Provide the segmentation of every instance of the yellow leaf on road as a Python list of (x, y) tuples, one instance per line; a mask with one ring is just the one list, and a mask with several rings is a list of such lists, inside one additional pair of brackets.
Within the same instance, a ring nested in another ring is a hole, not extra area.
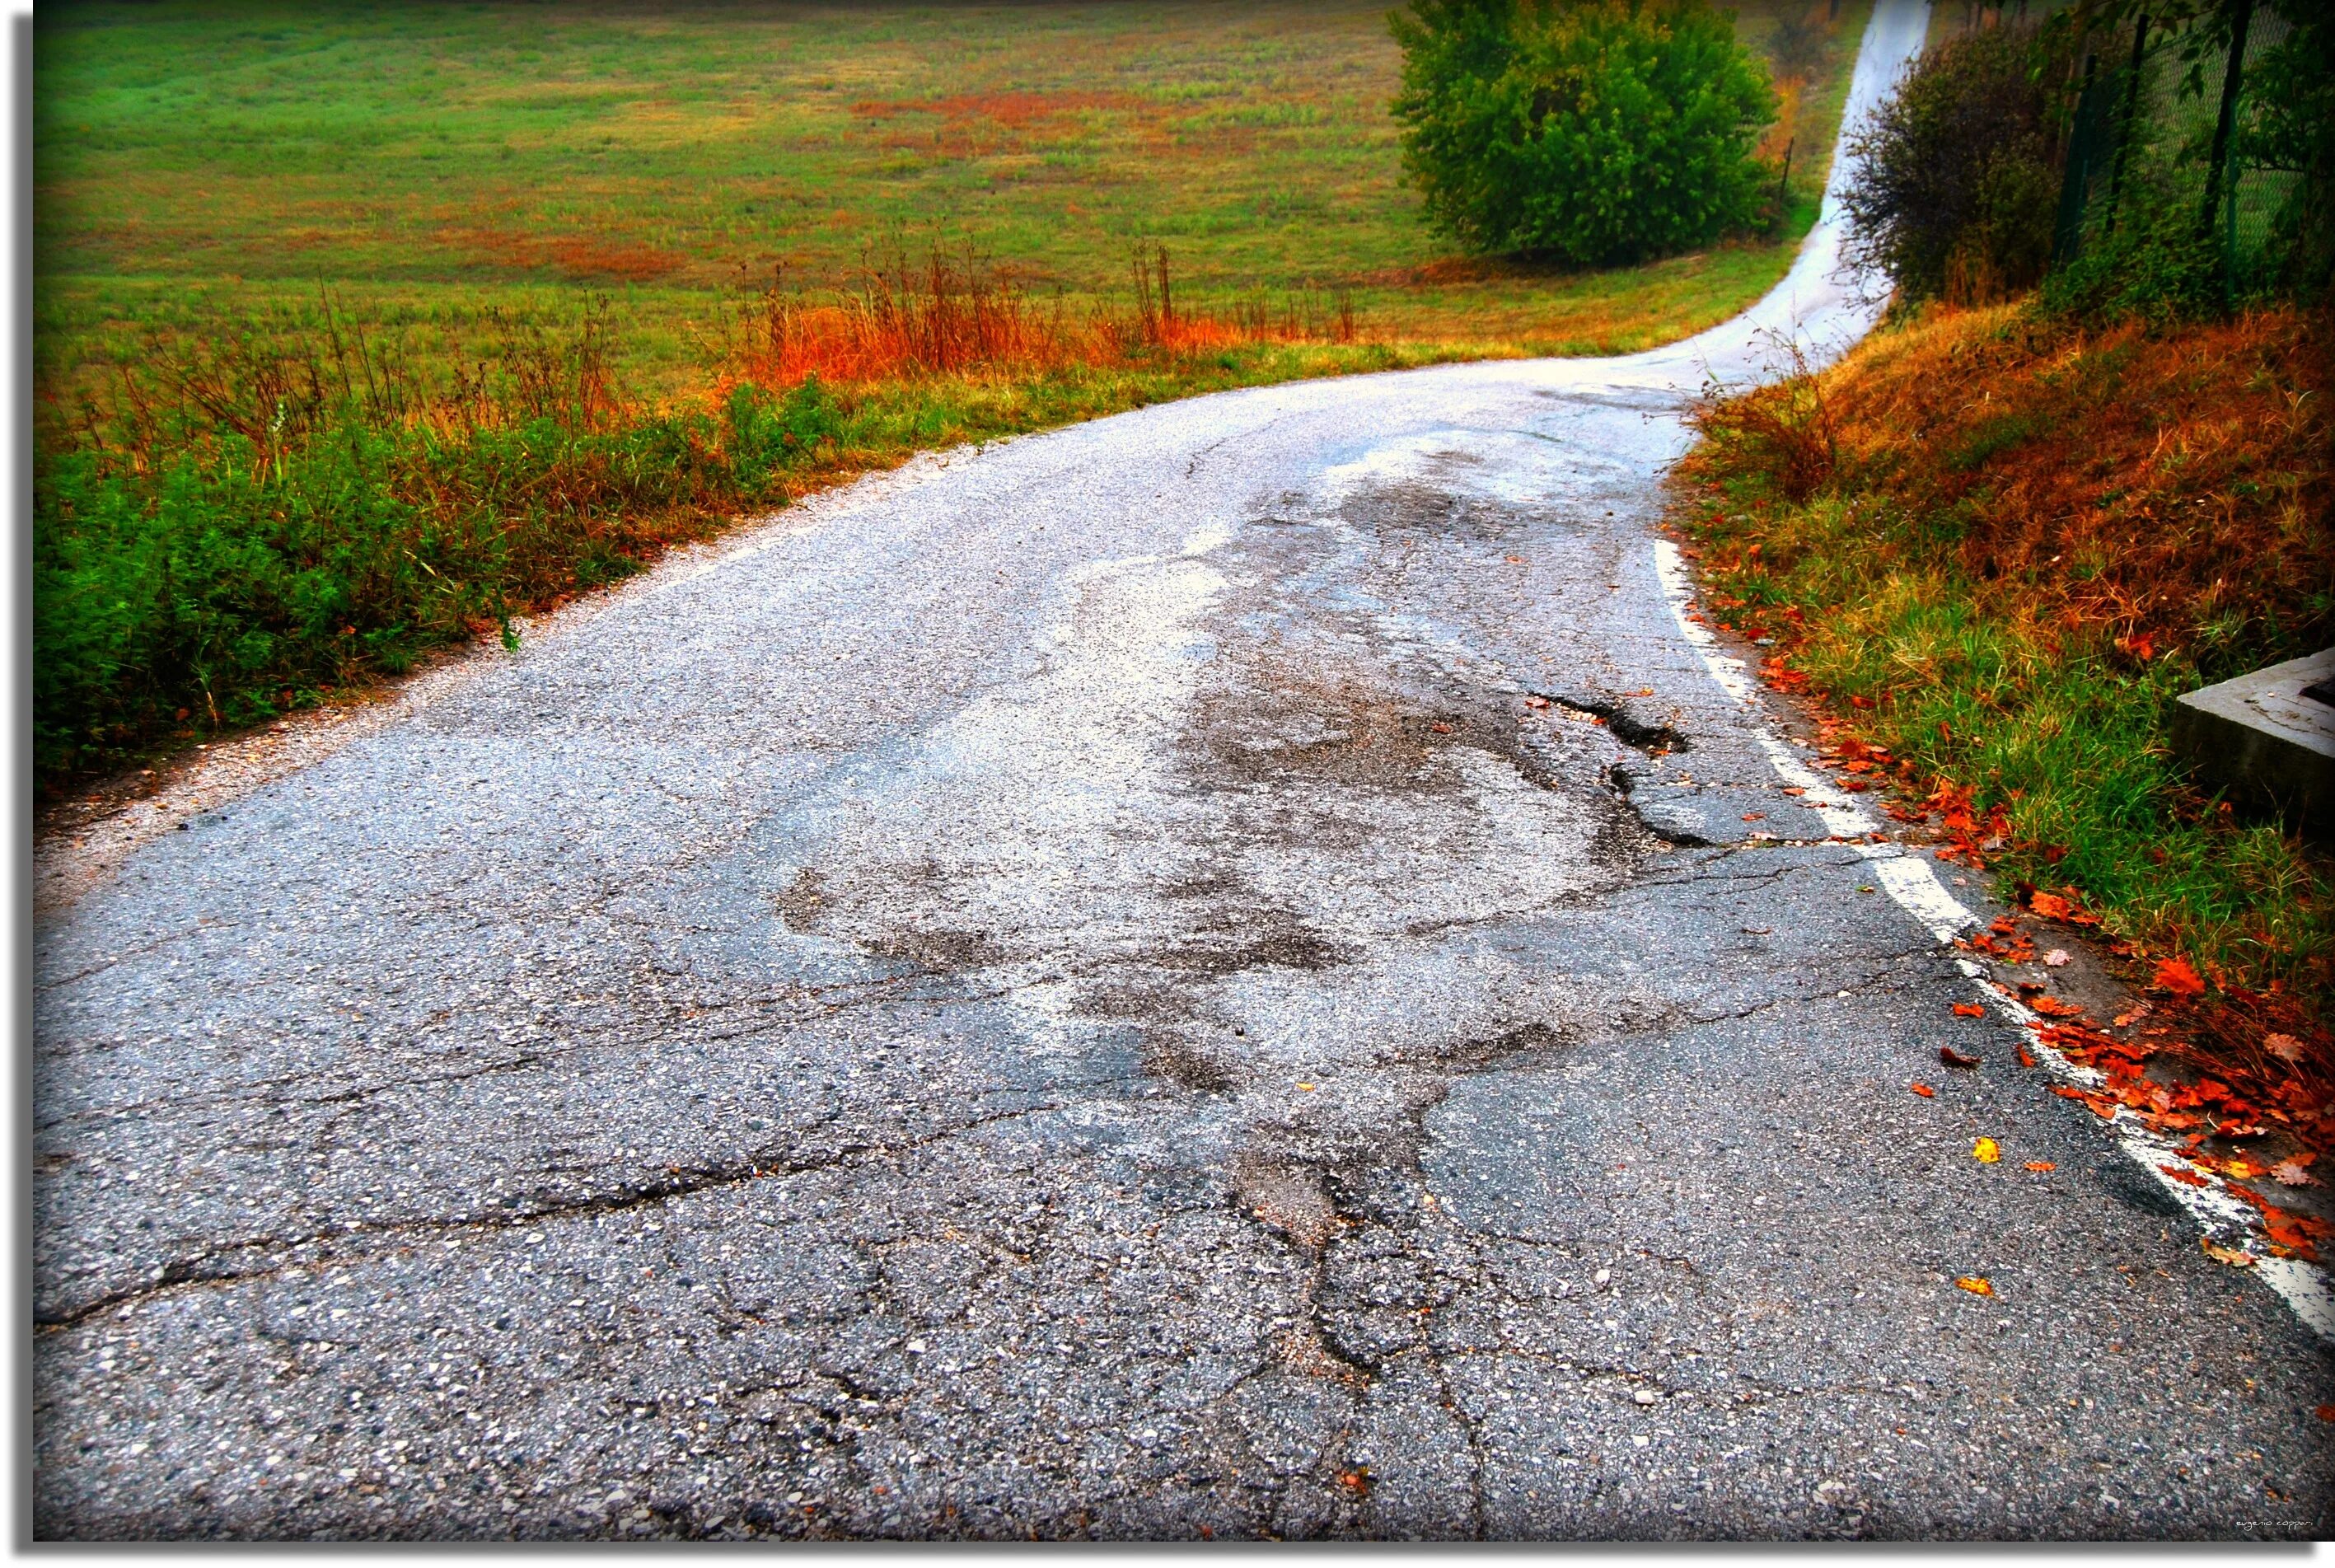
[(1990, 1281), (1984, 1276), (1962, 1276), (1956, 1279), (1954, 1282), (1960, 1288), (1976, 1295), (1991, 1297), (1995, 1293)]
[(1997, 1163), (2001, 1157), (2001, 1150), (1995, 1139), (1982, 1137), (1977, 1139), (1972, 1149), (1973, 1157), (1982, 1163)]
[(2206, 1237), (2201, 1240), (2202, 1250), (2210, 1259), (2234, 1267), (2251, 1267), (2255, 1262), (2254, 1257), (2245, 1250), (2222, 1245)]

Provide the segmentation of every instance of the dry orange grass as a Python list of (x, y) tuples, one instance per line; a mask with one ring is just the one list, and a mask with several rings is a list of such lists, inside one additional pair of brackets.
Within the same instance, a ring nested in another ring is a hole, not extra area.
[(2076, 331), (2010, 307), (1937, 314), (1871, 346), (1824, 378), (1823, 404), (1838, 440), (1838, 461), (1858, 482), (1961, 525), (1961, 557), (1972, 576), (2022, 602), (2030, 616), (2064, 630), (2105, 629), (2128, 655), (2141, 662), (2206, 639), (2244, 642), (2243, 624), (2265, 621), (2289, 630), (2327, 619), (2335, 604), (2335, 447), (2329, 419), (2329, 322), (2288, 311), (2262, 311), (2221, 323), (2156, 332), (2134, 324), (2102, 331)]
[(970, 252), (954, 256), (935, 247), (916, 265), (902, 253), (864, 265), (852, 288), (821, 296), (790, 291), (778, 279), (737, 311), (727, 324), (722, 392), (744, 381), (772, 390), (790, 388), (814, 377), (829, 383), (861, 384), (993, 369), (1029, 373), (1070, 366), (1123, 368), (1139, 357), (1171, 359), (1216, 351), (1242, 342), (1354, 342), (1356, 334), (1350, 305), (1325, 315), (1313, 302), (1284, 301), (1278, 310), (1261, 300), (1241, 307), (1236, 323), (1178, 309), (1166, 251), (1156, 247), (1134, 254), (1130, 311), (1032, 300), (1008, 269), (990, 266)]

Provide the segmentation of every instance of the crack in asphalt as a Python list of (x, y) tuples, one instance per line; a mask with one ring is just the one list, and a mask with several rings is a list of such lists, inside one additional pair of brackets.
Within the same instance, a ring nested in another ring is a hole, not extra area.
[(296, 1259), (213, 1273), (199, 1272), (212, 1259), (247, 1251), (288, 1252), (354, 1239), (425, 1240), (451, 1234), (494, 1233), (581, 1215), (621, 1213), (754, 1181), (844, 1168), (906, 1155), (996, 1124), (1068, 1108), (1069, 1101), (1022, 1108), (982, 1117), (922, 1137), (889, 1143), (848, 1143), (825, 1155), (808, 1158), (781, 1156), (774, 1149), (705, 1166), (672, 1168), (663, 1179), (549, 1205), (433, 1220), (418, 1218), (374, 1224), (360, 1221), (328, 1226), (295, 1237), (258, 1236), (223, 1243), (170, 1261), (147, 1280), (105, 1292), (71, 1309), (34, 1312), (35, 1328), (51, 1331), (72, 1327), (96, 1316), (183, 1286), (221, 1286), (276, 1275), (287, 1268), (313, 1266), (327, 1258)]

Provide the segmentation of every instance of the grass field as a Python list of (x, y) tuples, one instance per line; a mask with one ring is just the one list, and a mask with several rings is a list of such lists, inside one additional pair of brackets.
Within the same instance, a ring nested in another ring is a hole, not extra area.
[[(1481, 356), (1624, 352), (1682, 336), (1731, 315), (1779, 278), (1814, 212), (1865, 4), (1749, 0), (1740, 34), (1774, 55), (1783, 111), (1766, 153), (1789, 169), (1772, 231), (1633, 269), (1586, 274), (1454, 256), (1422, 227), (1386, 109), (1400, 65), (1380, 3), (810, 6), (178, 4), (45, 5), (34, 19), (34, 758), (44, 789), (302, 705), (639, 568), (666, 545), (918, 449), (1025, 431), (1220, 387)], [(936, 250), (957, 258), (954, 280), (871, 290), (871, 263), (915, 273)]]
[[(36, 309), (44, 367), (53, 379), (109, 328), (249, 317), (310, 305), (325, 286), (365, 320), (462, 326), (488, 306), (544, 314), (588, 291), (622, 302), (627, 354), (655, 386), (681, 388), (696, 372), (702, 330), (724, 288), (779, 267), (811, 285), (840, 282), (869, 246), (937, 233), (974, 242), (1033, 293), (1118, 291), (1138, 237), (1164, 241), (1196, 306), (1345, 287), (1370, 336), (1480, 344), (1486, 352), (1603, 352), (1644, 345), (1724, 317), (1781, 275), (1789, 244), (1728, 247), (1621, 273), (1563, 276), (1455, 260), (1420, 226), (1386, 109), (1400, 63), (1379, 4), (1136, 4), (989, 6), (82, 5), (44, 7), (36, 19)], [(1811, 84), (1786, 76), (1787, 114), (1770, 153), (1793, 146), (1794, 237), (1810, 218), (1864, 6), (1846, 5)], [(1738, 25), (1756, 46), (1803, 0), (1754, 0)]]

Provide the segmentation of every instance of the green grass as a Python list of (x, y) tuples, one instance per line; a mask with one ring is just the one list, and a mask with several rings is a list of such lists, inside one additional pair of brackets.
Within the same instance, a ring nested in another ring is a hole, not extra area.
[(1836, 702), (1873, 705), (1848, 716), (1860, 732), (1912, 763), (1922, 779), (1974, 786), (1981, 803), (2001, 806), (2015, 829), (1998, 866), (2013, 881), (2078, 887), (2117, 934), (2188, 952), (2242, 982), (2314, 982), (2335, 943), (2327, 865), (2298, 848), (2276, 823), (2230, 817), (2196, 791), (2165, 737), (2173, 701), (2202, 679), (2190, 659), (2168, 657), (2136, 670), (2104, 637), (2057, 636), (1991, 611), (1983, 587), (1952, 558), (1952, 534), (1915, 512), (1828, 495), (1757, 520), (1711, 523), (1706, 535), (1723, 548), (1757, 539), (1792, 565), (1781, 572), (1739, 566), (1718, 574), (1724, 592), (1760, 609), (1790, 605), (1822, 625), (1821, 634), (1794, 644), (1793, 663)]

